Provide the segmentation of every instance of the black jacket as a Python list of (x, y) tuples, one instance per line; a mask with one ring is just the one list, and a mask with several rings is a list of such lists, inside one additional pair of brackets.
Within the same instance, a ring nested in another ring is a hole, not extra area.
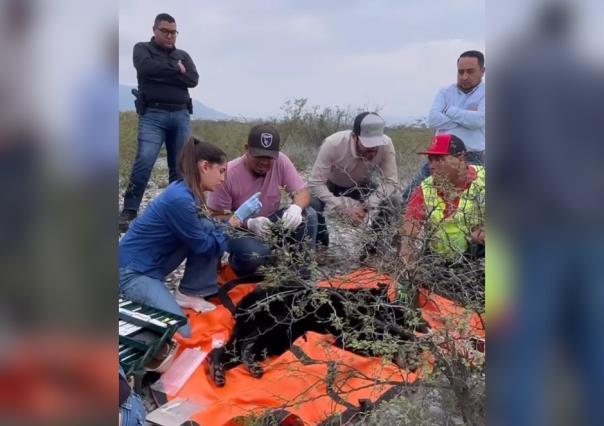
[[(165, 49), (156, 44), (153, 37), (150, 42), (140, 42), (135, 45), (133, 51), (133, 60), (137, 73), (139, 93), (144, 97), (145, 102), (155, 102), (173, 104), (180, 104), (187, 103), (189, 98), (188, 88), (195, 87), (198, 83), (199, 76), (191, 57), (184, 51), (176, 48)], [(186, 73), (181, 73), (176, 63), (180, 60), (186, 69)]]

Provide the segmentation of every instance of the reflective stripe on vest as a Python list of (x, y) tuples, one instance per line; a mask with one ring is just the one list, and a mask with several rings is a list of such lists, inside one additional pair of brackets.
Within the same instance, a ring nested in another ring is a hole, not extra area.
[(444, 216), (446, 206), (444, 201), (438, 194), (438, 190), (434, 187), (432, 175), (425, 179), (421, 184), (426, 212), (426, 216), (431, 238), (430, 247), (436, 253), (447, 256), (453, 256), (465, 253), (469, 246), (468, 239), (473, 228), (484, 225), (485, 211), (485, 175), (484, 168), (479, 166), (468, 166), (476, 169), (476, 179), (471, 183), (470, 187), (460, 195), (459, 205), (454, 214), (446, 218)]

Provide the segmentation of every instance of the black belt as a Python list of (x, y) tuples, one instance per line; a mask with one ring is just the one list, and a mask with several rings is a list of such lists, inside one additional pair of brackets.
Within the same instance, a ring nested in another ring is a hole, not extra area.
[(177, 111), (181, 110), (186, 109), (188, 108), (187, 103), (179, 104), (160, 103), (158, 102), (150, 102), (146, 103), (146, 108), (155, 108), (170, 111)]

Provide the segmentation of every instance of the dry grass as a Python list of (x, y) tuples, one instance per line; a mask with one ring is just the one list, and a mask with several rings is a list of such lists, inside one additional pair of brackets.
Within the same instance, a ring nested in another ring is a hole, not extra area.
[[(350, 125), (356, 113), (335, 108), (316, 109), (306, 108), (302, 102), (286, 104), (284, 108), (286, 112), (284, 119), (269, 121), (276, 126), (280, 133), (284, 152), (289, 156), (300, 171), (308, 170), (312, 166), (321, 142), (327, 136)], [(215, 121), (193, 120), (192, 125), (193, 134), (221, 147), (231, 159), (241, 154), (249, 131), (257, 122)], [(415, 173), (422, 159), (415, 153), (428, 144), (431, 133), (429, 129), (400, 126), (386, 129), (386, 133), (392, 138), (397, 155), (401, 184), (405, 184)], [(138, 119), (134, 112), (121, 112), (120, 117), (120, 156), (119, 179), (121, 188), (125, 186), (136, 152), (136, 143)], [(162, 148), (160, 156), (165, 156), (165, 149)]]

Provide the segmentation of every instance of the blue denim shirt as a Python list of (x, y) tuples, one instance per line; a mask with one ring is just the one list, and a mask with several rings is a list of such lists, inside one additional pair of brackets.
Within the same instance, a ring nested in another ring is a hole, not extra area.
[(199, 203), (192, 192), (181, 179), (169, 185), (144, 211), (130, 226), (128, 231), (120, 242), (119, 253), (119, 268), (127, 268), (158, 279), (164, 279), (165, 275), (172, 271), (166, 271), (164, 265), (170, 254), (184, 245), (192, 252), (196, 254), (205, 254), (209, 256), (221, 256), (226, 247), (228, 238), (223, 232), (221, 225), (199, 214), (198, 207)]

